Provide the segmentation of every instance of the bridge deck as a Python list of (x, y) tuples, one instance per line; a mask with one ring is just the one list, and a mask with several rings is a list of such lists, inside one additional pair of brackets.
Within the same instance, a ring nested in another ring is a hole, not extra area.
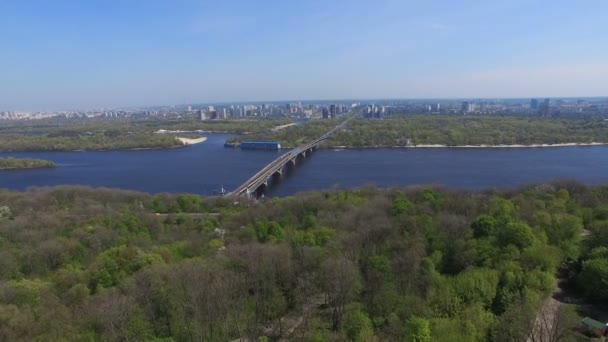
[(320, 137), (311, 142), (296, 148), (280, 156), (271, 162), (240, 186), (226, 195), (234, 197), (255, 192), (262, 184), (266, 184), (271, 177), (276, 173), (280, 172), (287, 163), (294, 162), (300, 155), (304, 155), (307, 151), (315, 149), (324, 141), (330, 137), (338, 130), (345, 126), (345, 125), (356, 116), (353, 115), (342, 122)]

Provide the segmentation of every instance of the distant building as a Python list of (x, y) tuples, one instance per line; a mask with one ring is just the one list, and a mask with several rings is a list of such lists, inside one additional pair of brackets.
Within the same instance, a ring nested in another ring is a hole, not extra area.
[(531, 99), (530, 104), (530, 108), (535, 110), (538, 109), (538, 100), (536, 99)]
[(322, 115), (323, 119), (328, 119), (330, 117), (330, 113), (328, 109), (328, 108), (323, 107), (325, 108), (322, 109)]
[(544, 103), (540, 103), (538, 108), (538, 112), (540, 116), (548, 117), (550, 114), (550, 99), (546, 99), (542, 102)]
[(330, 117), (335, 118), (337, 113), (336, 105), (335, 104), (331, 104), (329, 110)]
[(207, 119), (206, 112), (205, 114), (204, 110), (199, 110), (198, 113), (200, 120), (203, 121)]
[(187, 108), (187, 111), (190, 112), (192, 111), (192, 107), (190, 104)]
[(474, 103), (465, 101), (465, 102), (462, 103), (461, 110), (464, 113), (470, 113), (475, 112), (476, 106)]
[(232, 111), (231, 115), (233, 116), (231, 117), (239, 118), (244, 116), (243, 113), (243, 109), (239, 106), (235, 106), (237, 107), (233, 107), (231, 111)]
[(469, 102), (465, 102), (467, 101), (463, 102), (462, 103), (461, 108), (461, 112), (466, 113), (468, 110), (469, 106)]

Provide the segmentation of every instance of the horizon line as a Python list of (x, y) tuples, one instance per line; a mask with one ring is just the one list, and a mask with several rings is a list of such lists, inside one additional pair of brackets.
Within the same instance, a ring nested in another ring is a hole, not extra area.
[(166, 107), (176, 107), (192, 105), (211, 105), (234, 104), (294, 103), (301, 102), (351, 102), (374, 101), (449, 101), (472, 100), (511, 100), (534, 99), (597, 99), (606, 98), (608, 101), (608, 95), (593, 95), (589, 96), (532, 96), (518, 97), (514, 96), (500, 97), (410, 97), (362, 98), (338, 98), (316, 99), (294, 99), (272, 100), (247, 100), (200, 102), (185, 102), (174, 104), (131, 105), (102, 106), (72, 109), (56, 109), (34, 110), (12, 109), (0, 109), (0, 112), (43, 112), (89, 111), (103, 109), (107, 110), (112, 109), (143, 108)]

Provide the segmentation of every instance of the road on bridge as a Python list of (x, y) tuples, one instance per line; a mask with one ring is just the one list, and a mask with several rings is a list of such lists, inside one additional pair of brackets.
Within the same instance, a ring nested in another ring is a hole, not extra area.
[(276, 173), (280, 172), (285, 165), (290, 162), (294, 163), (300, 154), (305, 156), (306, 152), (315, 148), (325, 140), (329, 138), (337, 131), (341, 129), (349, 123), (353, 119), (358, 116), (358, 113), (352, 115), (332, 129), (313, 141), (302, 146), (296, 148), (282, 155), (268, 164), (262, 169), (240, 186), (225, 196), (235, 197), (243, 195), (249, 195), (257, 190), (261, 186), (267, 183), (270, 178)]

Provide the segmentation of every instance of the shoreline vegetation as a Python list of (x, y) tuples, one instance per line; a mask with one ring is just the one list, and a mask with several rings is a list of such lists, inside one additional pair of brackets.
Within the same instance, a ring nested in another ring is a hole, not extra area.
[[(572, 119), (495, 116), (402, 115), (376, 120), (359, 118), (354, 120), (345, 128), (323, 143), (320, 147), (333, 149), (360, 148), (525, 148), (548, 147), (591, 146), (608, 144), (608, 122), (600, 119)], [(173, 148), (191, 145), (194, 141), (180, 139), (201, 139), (197, 134), (214, 132), (239, 134), (226, 139), (226, 147), (236, 146), (244, 140), (277, 141), (285, 148), (293, 148), (315, 139), (335, 126), (340, 119), (314, 120), (298, 125), (284, 119), (234, 120), (203, 122), (190, 119), (166, 120), (72, 123), (62, 126), (56, 123), (18, 123), (11, 126), (0, 126), (0, 152), (88, 151), (135, 150)]]
[(582, 316), (605, 321), (601, 313), (608, 296), (605, 286), (608, 270), (608, 186), (559, 181), (500, 190), (459, 191), (427, 186), (385, 189), (371, 187), (317, 191), (259, 201), (183, 194), (150, 194), (114, 189), (67, 186), (31, 189), (25, 192), (0, 191), (0, 312), (7, 322), (0, 332), (3, 340), (176, 340), (232, 341), (244, 336), (252, 340), (353, 341), (496, 341), (525, 341), (537, 327), (537, 315), (544, 302), (561, 285), (565, 297), (577, 300), (563, 303), (554, 314), (542, 317), (548, 326), (558, 326), (565, 338), (576, 338)]
[[(437, 147), (470, 148), (560, 147), (573, 146), (588, 146), (608, 144), (608, 122), (601, 119), (572, 119), (502, 116), (410, 115), (388, 117), (384, 119), (355, 119), (344, 129), (338, 132), (319, 147), (324, 148), (383, 148), (406, 147), (426, 148)], [(312, 120), (305, 124), (285, 128), (279, 131), (269, 131), (257, 133), (247, 137), (235, 136), (227, 140), (228, 144), (238, 143), (243, 140), (278, 141), (284, 148), (292, 148), (313, 140), (335, 126), (339, 119)]]
[(513, 148), (545, 148), (568, 147), (578, 147), (601, 146), (606, 146), (608, 143), (594, 142), (589, 143), (569, 143), (547, 144), (539, 144), (523, 145), (519, 144), (511, 145), (459, 145), (453, 146), (437, 144), (428, 144), (408, 146), (368, 146), (362, 147), (340, 146), (326, 146), (321, 148), (332, 149), (369, 149), (392, 148), (398, 149), (419, 148), (443, 148), (466, 149), (489, 149), (502, 148), (506, 149)]
[[(252, 132), (261, 132), (282, 125), (288, 124), (292, 121), (283, 118), (279, 119), (255, 119), (201, 121), (191, 117), (179, 119), (152, 119), (101, 121), (73, 121), (53, 119), (34, 121), (0, 122), (0, 152), (35, 152), (58, 151), (100, 151), (157, 149), (181, 147), (191, 145), (195, 141), (199, 143), (204, 141), (197, 135), (201, 133), (248, 134)], [(177, 138), (196, 139), (198, 140), (182, 140)]]
[(21, 158), (7, 157), (9, 158), (0, 158), (0, 171), (9, 170), (31, 169), (44, 168), (52, 168), (56, 166), (56, 165), (53, 161), (37, 159)]

